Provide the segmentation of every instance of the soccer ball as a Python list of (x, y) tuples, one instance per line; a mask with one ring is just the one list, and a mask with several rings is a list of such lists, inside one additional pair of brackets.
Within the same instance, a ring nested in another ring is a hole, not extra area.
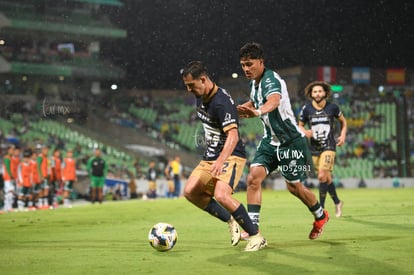
[(177, 234), (176, 230), (173, 225), (166, 223), (161, 222), (156, 224), (150, 229), (148, 236), (148, 239), (151, 246), (155, 249), (162, 252), (171, 250), (175, 245), (177, 241)]

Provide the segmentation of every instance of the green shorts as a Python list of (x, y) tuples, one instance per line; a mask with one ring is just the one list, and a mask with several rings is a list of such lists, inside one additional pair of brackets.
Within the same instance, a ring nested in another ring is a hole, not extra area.
[(34, 184), (33, 191), (34, 194), (38, 194), (42, 189), (42, 183), (36, 183), (38, 184)]
[(313, 166), (312, 159), (306, 138), (299, 137), (291, 141), (287, 144), (283, 144), (279, 146), (270, 145), (266, 140), (262, 140), (259, 145), (254, 158), (250, 166), (264, 166), (268, 175), (269, 174), (276, 170), (280, 171), (285, 180), (291, 183), (302, 182), (307, 178), (307, 173), (313, 171)]
[(44, 178), (42, 182), (41, 181), (41, 186), (42, 190), (47, 189), (49, 189), (49, 182), (48, 178)]
[(91, 187), (94, 188), (103, 188), (105, 183), (105, 177), (101, 177), (91, 176)]
[(33, 190), (33, 188), (31, 187), (25, 187), (23, 186), (19, 188), (18, 192), (19, 196), (27, 196), (32, 194)]
[(65, 181), (64, 190), (67, 191), (72, 191), (74, 182), (74, 180), (67, 180), (69, 181)]

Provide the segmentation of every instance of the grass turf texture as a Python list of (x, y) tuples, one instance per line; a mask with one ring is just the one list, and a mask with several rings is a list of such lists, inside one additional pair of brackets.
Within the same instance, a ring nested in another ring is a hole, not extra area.
[[(286, 191), (264, 191), (261, 219), (261, 231), (268, 241), (268, 248), (257, 252), (242, 252), (247, 242), (242, 242), (236, 247), (231, 246), (227, 225), (202, 212), (184, 199), (172, 200), (163, 199), (152, 201), (133, 200), (120, 202), (107, 202), (101, 205), (78, 205), (71, 209), (60, 209), (44, 211), (11, 213), (0, 215), (0, 274), (235, 274), (414, 274), (414, 188), (402, 189), (339, 189), (339, 195), (345, 201), (343, 218), (335, 218), (332, 201), (328, 197), (326, 205), (332, 216), (322, 236), (314, 242), (308, 239), (313, 219), (307, 208)], [(167, 252), (158, 252), (150, 246), (147, 239), (148, 231), (156, 222), (169, 222), (177, 228), (178, 242), (172, 250)], [(234, 194), (240, 201), (245, 202), (245, 192)]]

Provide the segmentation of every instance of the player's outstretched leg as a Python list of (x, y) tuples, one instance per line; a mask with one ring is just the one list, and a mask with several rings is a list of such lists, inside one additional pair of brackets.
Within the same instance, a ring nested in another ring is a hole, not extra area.
[(322, 234), (324, 227), (329, 220), (329, 215), (327, 211), (325, 210), (323, 210), (324, 214), (323, 218), (314, 221), (312, 230), (311, 231), (309, 235), (309, 239), (313, 240), (316, 239)]
[(261, 249), (267, 246), (267, 242), (265, 238), (258, 232), (257, 226), (254, 225), (249, 217), (249, 216), (246, 210), (242, 204), (240, 204), (238, 208), (232, 213), (231, 214), (237, 222), (249, 235), (249, 241), (244, 251), (256, 251)]

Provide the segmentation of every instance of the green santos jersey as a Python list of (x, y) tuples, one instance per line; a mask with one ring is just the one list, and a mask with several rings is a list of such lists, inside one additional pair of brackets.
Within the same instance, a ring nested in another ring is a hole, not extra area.
[(289, 142), (298, 137), (304, 136), (298, 127), (296, 121), (291, 105), (285, 81), (275, 72), (269, 69), (265, 68), (264, 73), (259, 83), (254, 80), (251, 81), (250, 86), (251, 89), (250, 98), (257, 110), (266, 103), (269, 96), (276, 93), (281, 95), (281, 97), (279, 106), (271, 112), (265, 114), (260, 117), (264, 127), (264, 133), (263, 140), (275, 146), (282, 145)]

